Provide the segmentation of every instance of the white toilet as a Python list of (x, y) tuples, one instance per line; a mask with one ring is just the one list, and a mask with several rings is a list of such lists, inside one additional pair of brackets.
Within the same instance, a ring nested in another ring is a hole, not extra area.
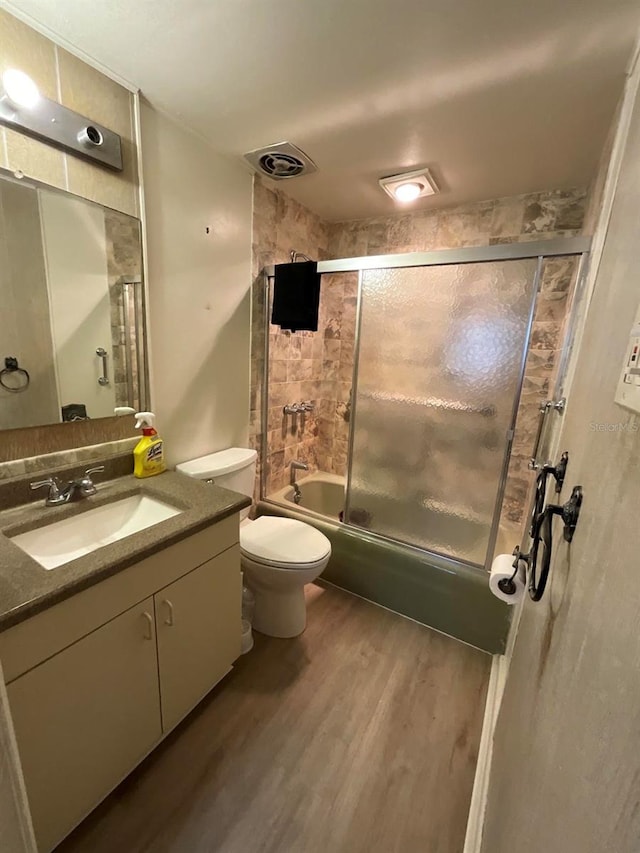
[[(259, 632), (273, 637), (288, 638), (302, 634), (306, 625), (306, 608), (303, 587), (317, 578), (327, 566), (331, 553), (331, 544), (327, 537), (311, 525), (289, 518), (264, 516), (252, 521), (248, 518), (249, 509), (241, 513), (240, 533), (241, 563), (248, 584), (256, 596), (253, 626)], [(231, 448), (177, 465), (176, 470), (189, 476), (204, 480), (249, 496), (253, 494), (257, 454), (255, 450), (240, 448)]]

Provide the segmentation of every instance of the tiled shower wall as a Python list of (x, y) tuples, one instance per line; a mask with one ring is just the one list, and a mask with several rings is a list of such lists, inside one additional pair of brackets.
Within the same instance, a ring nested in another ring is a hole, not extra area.
[[(139, 277), (142, 282), (142, 253), (140, 225), (137, 219), (112, 210), (105, 210), (105, 220), (108, 284), (110, 301), (113, 371), (113, 378), (117, 406), (131, 406), (138, 410), (142, 407), (138, 391), (138, 367), (136, 355), (136, 338), (138, 327), (136, 323), (136, 301), (141, 285), (131, 284), (126, 292), (122, 283), (122, 277)], [(129, 387), (126, 367), (130, 362), (133, 387)], [(126, 325), (125, 299), (128, 303), (129, 326)]]
[[(323, 334), (281, 332), (278, 327), (270, 326), (270, 390), (268, 428), (269, 453), (266, 461), (259, 457), (256, 490), (259, 483), (261, 464), (267, 464), (269, 491), (279, 488), (285, 477), (285, 465), (295, 458), (314, 466), (318, 424), (319, 396), (325, 352)], [(292, 248), (314, 259), (326, 259), (328, 255), (328, 226), (314, 214), (279, 191), (268, 188), (256, 176), (254, 187), (253, 242), (252, 269), (253, 280), (250, 444), (260, 450), (265, 334), (265, 291), (262, 271), (267, 265), (289, 262)], [(315, 400), (316, 412), (294, 418), (283, 416), (283, 405), (303, 400)]]
[[(318, 259), (439, 249), (574, 236), (581, 233), (586, 197), (586, 190), (553, 191), (489, 201), (437, 211), (421, 211), (389, 217), (327, 224), (276, 189), (269, 189), (257, 178), (254, 206), (254, 308), (251, 436), (253, 445), (259, 448), (264, 309), (263, 284), (259, 272), (267, 264), (287, 261), (291, 248)], [(267, 493), (275, 491), (287, 481), (287, 465), (294, 457), (308, 462), (312, 468), (345, 473), (348, 406), (355, 323), (356, 278), (351, 274), (324, 276), (321, 300), (321, 325), (318, 335), (289, 335), (271, 327), (271, 386)], [(574, 278), (575, 262), (559, 259), (548, 262), (537, 307), (504, 504), (504, 524), (519, 525), (532, 479), (526, 465), (536, 429), (538, 403), (550, 393)], [(315, 415), (297, 424), (283, 422), (282, 404), (317, 394)], [(312, 363), (298, 369), (306, 376), (298, 381), (296, 370), (275, 363), (301, 359), (304, 351)]]
[(324, 350), (322, 396), (318, 409), (318, 433), (315, 462), (318, 469), (330, 473), (347, 476), (347, 451), (351, 402), (351, 392), (355, 346), (356, 314), (358, 283), (358, 273), (343, 273), (323, 276), (324, 292), (321, 299), (320, 316), (320, 329), (324, 330)]
[(328, 228), (330, 255), (336, 258), (378, 254), (433, 250), (573, 236), (581, 232), (585, 209), (586, 192), (583, 188), (563, 191), (551, 191), (492, 200), (440, 210), (425, 210), (389, 217), (331, 223)]
[[(318, 470), (345, 475), (346, 471), (348, 430), (348, 404), (351, 387), (355, 338), (355, 309), (357, 294), (357, 276), (350, 275), (345, 282), (336, 276), (321, 302), (318, 333), (300, 332), (293, 334), (273, 329), (270, 336), (269, 491), (277, 490), (288, 482), (291, 461), (305, 462), (311, 471)], [(283, 408), (286, 404), (303, 401), (312, 402), (313, 411), (295, 415), (284, 415)]]
[[(305, 332), (291, 333), (270, 325), (268, 447), (268, 492), (274, 492), (288, 481), (291, 460), (308, 463), (310, 469), (346, 474), (349, 399), (354, 351), (357, 290), (357, 273), (323, 277), (318, 333)], [(250, 443), (260, 451), (261, 405), (264, 359), (265, 289), (261, 272), (266, 265), (289, 262), (291, 249), (315, 259), (328, 258), (328, 226), (315, 215), (280, 191), (269, 189), (256, 177), (254, 194), (252, 376)], [(286, 403), (313, 401), (313, 412), (291, 416), (284, 416), (283, 409)]]

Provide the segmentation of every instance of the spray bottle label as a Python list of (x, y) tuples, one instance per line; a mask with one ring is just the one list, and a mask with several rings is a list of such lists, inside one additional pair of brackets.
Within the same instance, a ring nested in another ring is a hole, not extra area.
[(155, 462), (161, 460), (163, 455), (163, 443), (162, 441), (155, 443), (149, 448), (147, 454), (147, 462)]

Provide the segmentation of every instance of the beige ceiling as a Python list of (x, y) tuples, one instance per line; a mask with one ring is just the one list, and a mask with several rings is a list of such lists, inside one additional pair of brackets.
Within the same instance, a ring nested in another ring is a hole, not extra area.
[(318, 164), (318, 173), (281, 182), (288, 193), (330, 221), (397, 212), (398, 208), (376, 185), (379, 177), (428, 165), (443, 188), (438, 198), (415, 202), (415, 206), (440, 206), (543, 189), (586, 184), (592, 177), (623, 83), (640, 19), (638, 0), (269, 0), (15, 0), (3, 6), (32, 18), (141, 89), (149, 100), (207, 138), (217, 150), (238, 158), (248, 150), (287, 139), (305, 150)]

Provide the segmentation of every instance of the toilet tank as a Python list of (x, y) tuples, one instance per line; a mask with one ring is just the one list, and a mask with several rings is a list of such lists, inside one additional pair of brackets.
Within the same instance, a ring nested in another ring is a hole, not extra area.
[[(218, 485), (251, 497), (253, 496), (256, 468), (257, 452), (251, 449), (241, 448), (229, 448), (176, 465), (176, 470), (191, 477), (212, 482)], [(249, 509), (241, 511), (241, 518), (248, 516)]]

